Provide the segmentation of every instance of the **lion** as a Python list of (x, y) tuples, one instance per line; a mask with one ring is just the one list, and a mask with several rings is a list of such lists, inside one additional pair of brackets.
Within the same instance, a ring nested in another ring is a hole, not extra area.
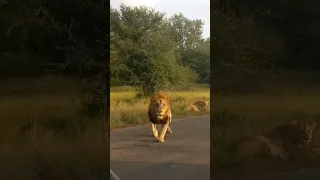
[[(166, 133), (172, 133), (170, 126), (172, 119), (172, 115), (171, 110), (169, 97), (163, 93), (159, 93), (157, 94), (151, 98), (150, 104), (148, 110), (148, 116), (151, 123), (152, 132), (154, 137), (156, 138), (158, 142), (164, 142), (164, 138)], [(159, 135), (156, 127), (158, 124), (162, 124), (162, 129)]]
[(237, 157), (243, 157), (249, 155), (253, 155), (264, 154), (270, 156), (270, 155), (281, 159), (286, 160), (296, 154), (299, 150), (304, 148), (308, 146), (312, 140), (313, 133), (317, 125), (314, 120), (308, 121), (300, 121), (294, 120), (289, 124), (288, 124), (277, 127), (272, 131), (266, 134), (255, 137), (242, 140), (237, 144)]
[(195, 112), (199, 112), (201, 111), (207, 107), (208, 107), (209, 101), (205, 100), (200, 100), (198, 101), (197, 101), (192, 104), (190, 104), (190, 110), (197, 111)]

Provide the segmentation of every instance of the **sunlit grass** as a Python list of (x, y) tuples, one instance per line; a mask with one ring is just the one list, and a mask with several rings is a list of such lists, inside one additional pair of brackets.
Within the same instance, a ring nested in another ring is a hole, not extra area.
[[(132, 87), (125, 86), (123, 87), (111, 88), (110, 99), (110, 128), (113, 129), (147, 123), (148, 122), (147, 114), (147, 110), (150, 100), (149, 98), (140, 99), (136, 98), (136, 89)], [(188, 109), (188, 105), (198, 100), (210, 100), (210, 91), (209, 87), (199, 86), (201, 87), (196, 87), (183, 91), (184, 90), (179, 90), (164, 92), (170, 96), (173, 118), (181, 118), (189, 116), (198, 115), (205, 113), (209, 114), (210, 110), (209, 106), (203, 113), (196, 113)]]

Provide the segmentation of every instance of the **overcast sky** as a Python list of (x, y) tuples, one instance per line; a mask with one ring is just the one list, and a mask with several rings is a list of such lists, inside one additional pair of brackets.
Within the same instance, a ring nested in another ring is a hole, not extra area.
[(138, 6), (145, 5), (149, 7), (152, 7), (161, 12), (166, 12), (167, 16), (171, 16), (174, 14), (181, 13), (185, 16), (190, 19), (200, 19), (204, 21), (203, 33), (203, 37), (205, 38), (210, 36), (210, 0), (111, 0), (110, 5), (114, 8), (120, 9), (119, 8), (121, 3), (131, 6)]

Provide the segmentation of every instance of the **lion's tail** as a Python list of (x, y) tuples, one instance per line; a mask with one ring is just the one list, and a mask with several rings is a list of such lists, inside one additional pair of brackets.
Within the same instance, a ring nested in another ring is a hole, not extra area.
[(199, 112), (199, 110), (195, 105), (191, 104), (190, 105), (190, 110), (193, 111)]

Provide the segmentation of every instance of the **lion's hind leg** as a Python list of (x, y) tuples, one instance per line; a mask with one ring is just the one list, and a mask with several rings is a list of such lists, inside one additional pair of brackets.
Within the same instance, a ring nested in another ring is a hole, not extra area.
[(246, 158), (258, 155), (265, 154), (270, 154), (270, 149), (268, 143), (266, 143), (265, 138), (258, 137), (254, 137), (252, 138), (244, 139), (240, 141), (237, 145), (237, 149), (238, 151), (236, 157), (240, 159)]

